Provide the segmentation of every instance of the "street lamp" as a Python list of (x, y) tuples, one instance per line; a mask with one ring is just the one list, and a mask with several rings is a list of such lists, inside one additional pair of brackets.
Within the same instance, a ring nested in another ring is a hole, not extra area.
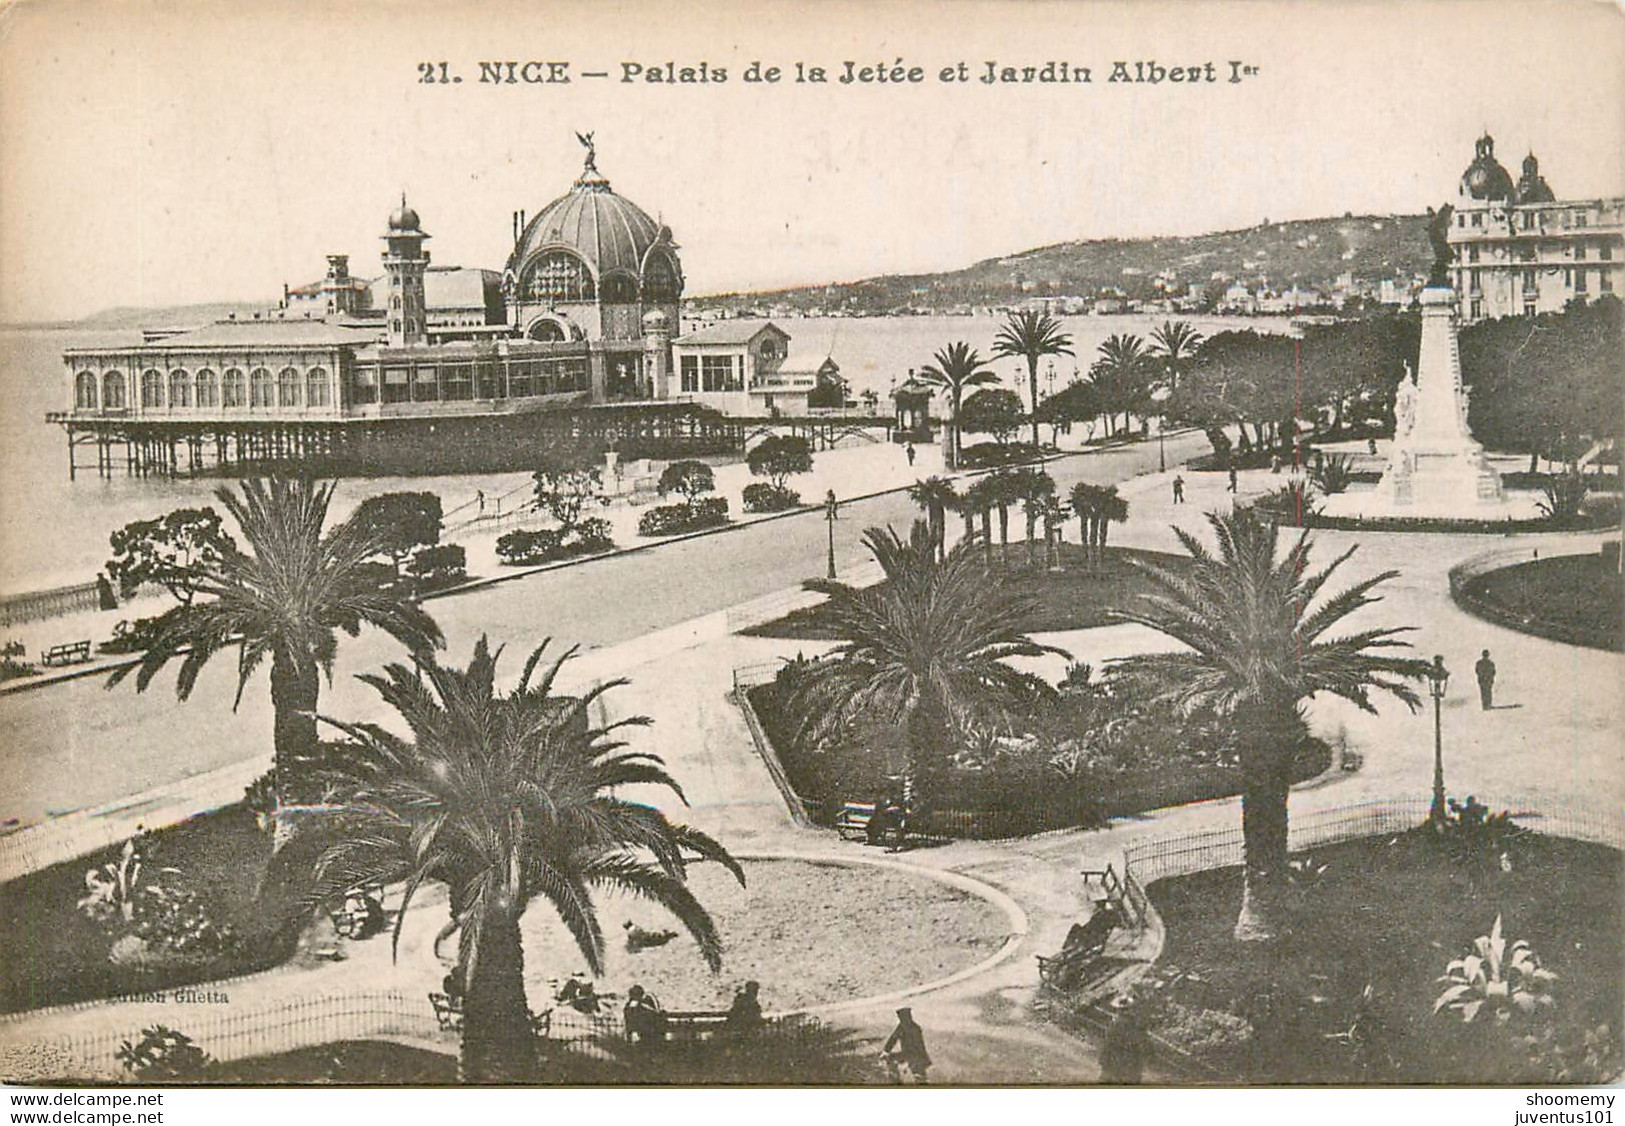
[(828, 535), (827, 578), (834, 581), (837, 576), (835, 558), (834, 535), (834, 524), (837, 519), (838, 500), (835, 493), (832, 489), (827, 492), (825, 504)]
[(1435, 763), (1432, 801), (1429, 817), (1436, 831), (1442, 831), (1445, 824), (1447, 811), (1442, 753), (1442, 704), (1449, 678), (1442, 655), (1434, 655), (1432, 667), (1428, 670), (1430, 694), (1434, 702), (1435, 722)]

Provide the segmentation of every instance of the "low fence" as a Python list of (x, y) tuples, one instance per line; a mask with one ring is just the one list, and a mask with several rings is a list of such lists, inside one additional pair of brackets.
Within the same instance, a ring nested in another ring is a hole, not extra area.
[(733, 699), (740, 709), (759, 755), (782, 798), (792, 821), (800, 827), (811, 827), (813, 820), (806, 805), (793, 788), (783, 765), (771, 743), (749, 698), (748, 689), (754, 685), (771, 682), (783, 662), (765, 662), (754, 665), (735, 668), (733, 676)]
[[(1431, 802), (1425, 798), (1380, 799), (1293, 816), (1289, 822), (1289, 847), (1293, 852), (1379, 835), (1405, 832), (1422, 826), (1428, 818)], [(1131, 842), (1124, 849), (1124, 867), (1143, 888), (1163, 879), (1242, 864), (1244, 851), (1243, 836), (1238, 820), (1236, 827), (1195, 833), (1153, 837)], [(1494, 811), (1508, 811), (1520, 826), (1545, 834), (1625, 850), (1625, 820), (1618, 811), (1579, 803), (1479, 794), (1473, 796)]]
[(93, 581), (39, 591), (0, 596), (0, 627), (9, 627), (17, 624), (86, 611), (94, 611), (100, 609), (100, 597), (98, 583)]
[[(138, 1041), (143, 1029), (159, 1023), (183, 1033), (216, 1060), (226, 1062), (277, 1055), (320, 1045), (359, 1040), (405, 1040), (455, 1053), (459, 1034), (441, 1029), (427, 995), (393, 989), (348, 991), (291, 998), (251, 1009), (205, 1003), (166, 1006), (169, 1011), (158, 1015), (152, 1006), (108, 1002), (97, 1007), (103, 1026), (94, 1031), (25, 1041), (27, 1014), (0, 1022), (0, 1076), (11, 1083), (68, 1079), (103, 1080), (131, 1077), (116, 1055), (124, 1043)], [(588, 1015), (571, 1010), (554, 1010), (540, 1039), (570, 1049), (573, 1053), (603, 1060), (618, 1058), (612, 1044), (625, 1036), (619, 1014)], [(207, 999), (209, 986), (169, 991), (178, 997), (192, 992)]]

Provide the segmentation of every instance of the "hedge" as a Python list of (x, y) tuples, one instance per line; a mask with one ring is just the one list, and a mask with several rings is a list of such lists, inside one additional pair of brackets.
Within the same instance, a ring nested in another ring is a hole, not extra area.
[(642, 536), (671, 536), (721, 526), (728, 522), (728, 500), (723, 497), (705, 497), (690, 505), (680, 504), (657, 507), (644, 512), (639, 521), (638, 530)]

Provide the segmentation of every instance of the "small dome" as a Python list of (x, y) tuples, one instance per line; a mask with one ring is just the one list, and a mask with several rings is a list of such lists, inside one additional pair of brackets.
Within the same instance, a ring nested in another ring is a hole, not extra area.
[(1540, 174), (1537, 158), (1531, 153), (1525, 157), (1522, 166), (1522, 172), (1516, 188), (1516, 199), (1521, 204), (1555, 203), (1555, 194)]
[(1461, 183), (1462, 194), (1476, 200), (1511, 202), (1517, 197), (1511, 175), (1494, 157), (1493, 138), (1486, 134), (1476, 142), (1474, 159), (1463, 175)]
[(400, 207), (390, 214), (388, 221), (388, 226), (391, 231), (406, 232), (420, 232), (420, 219), (417, 213), (407, 205), (406, 199), (403, 192)]

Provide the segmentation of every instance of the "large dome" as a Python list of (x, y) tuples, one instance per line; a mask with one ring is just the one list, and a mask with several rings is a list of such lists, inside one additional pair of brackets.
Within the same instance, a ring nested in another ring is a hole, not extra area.
[(1475, 158), (1462, 176), (1462, 193), (1475, 200), (1488, 201), (1514, 201), (1515, 189), (1510, 173), (1495, 159), (1493, 139), (1487, 134), (1478, 140), (1475, 147)]
[(581, 259), (592, 275), (576, 282), (576, 294), (590, 298), (585, 288), (596, 288), (605, 300), (637, 300), (640, 290), (645, 300), (675, 300), (670, 291), (681, 286), (680, 270), (669, 230), (628, 199), (615, 193), (588, 153), (587, 165), (568, 193), (550, 203), (527, 223), (507, 264), (525, 296), (539, 284), (545, 289), (557, 289), (569, 255)]

